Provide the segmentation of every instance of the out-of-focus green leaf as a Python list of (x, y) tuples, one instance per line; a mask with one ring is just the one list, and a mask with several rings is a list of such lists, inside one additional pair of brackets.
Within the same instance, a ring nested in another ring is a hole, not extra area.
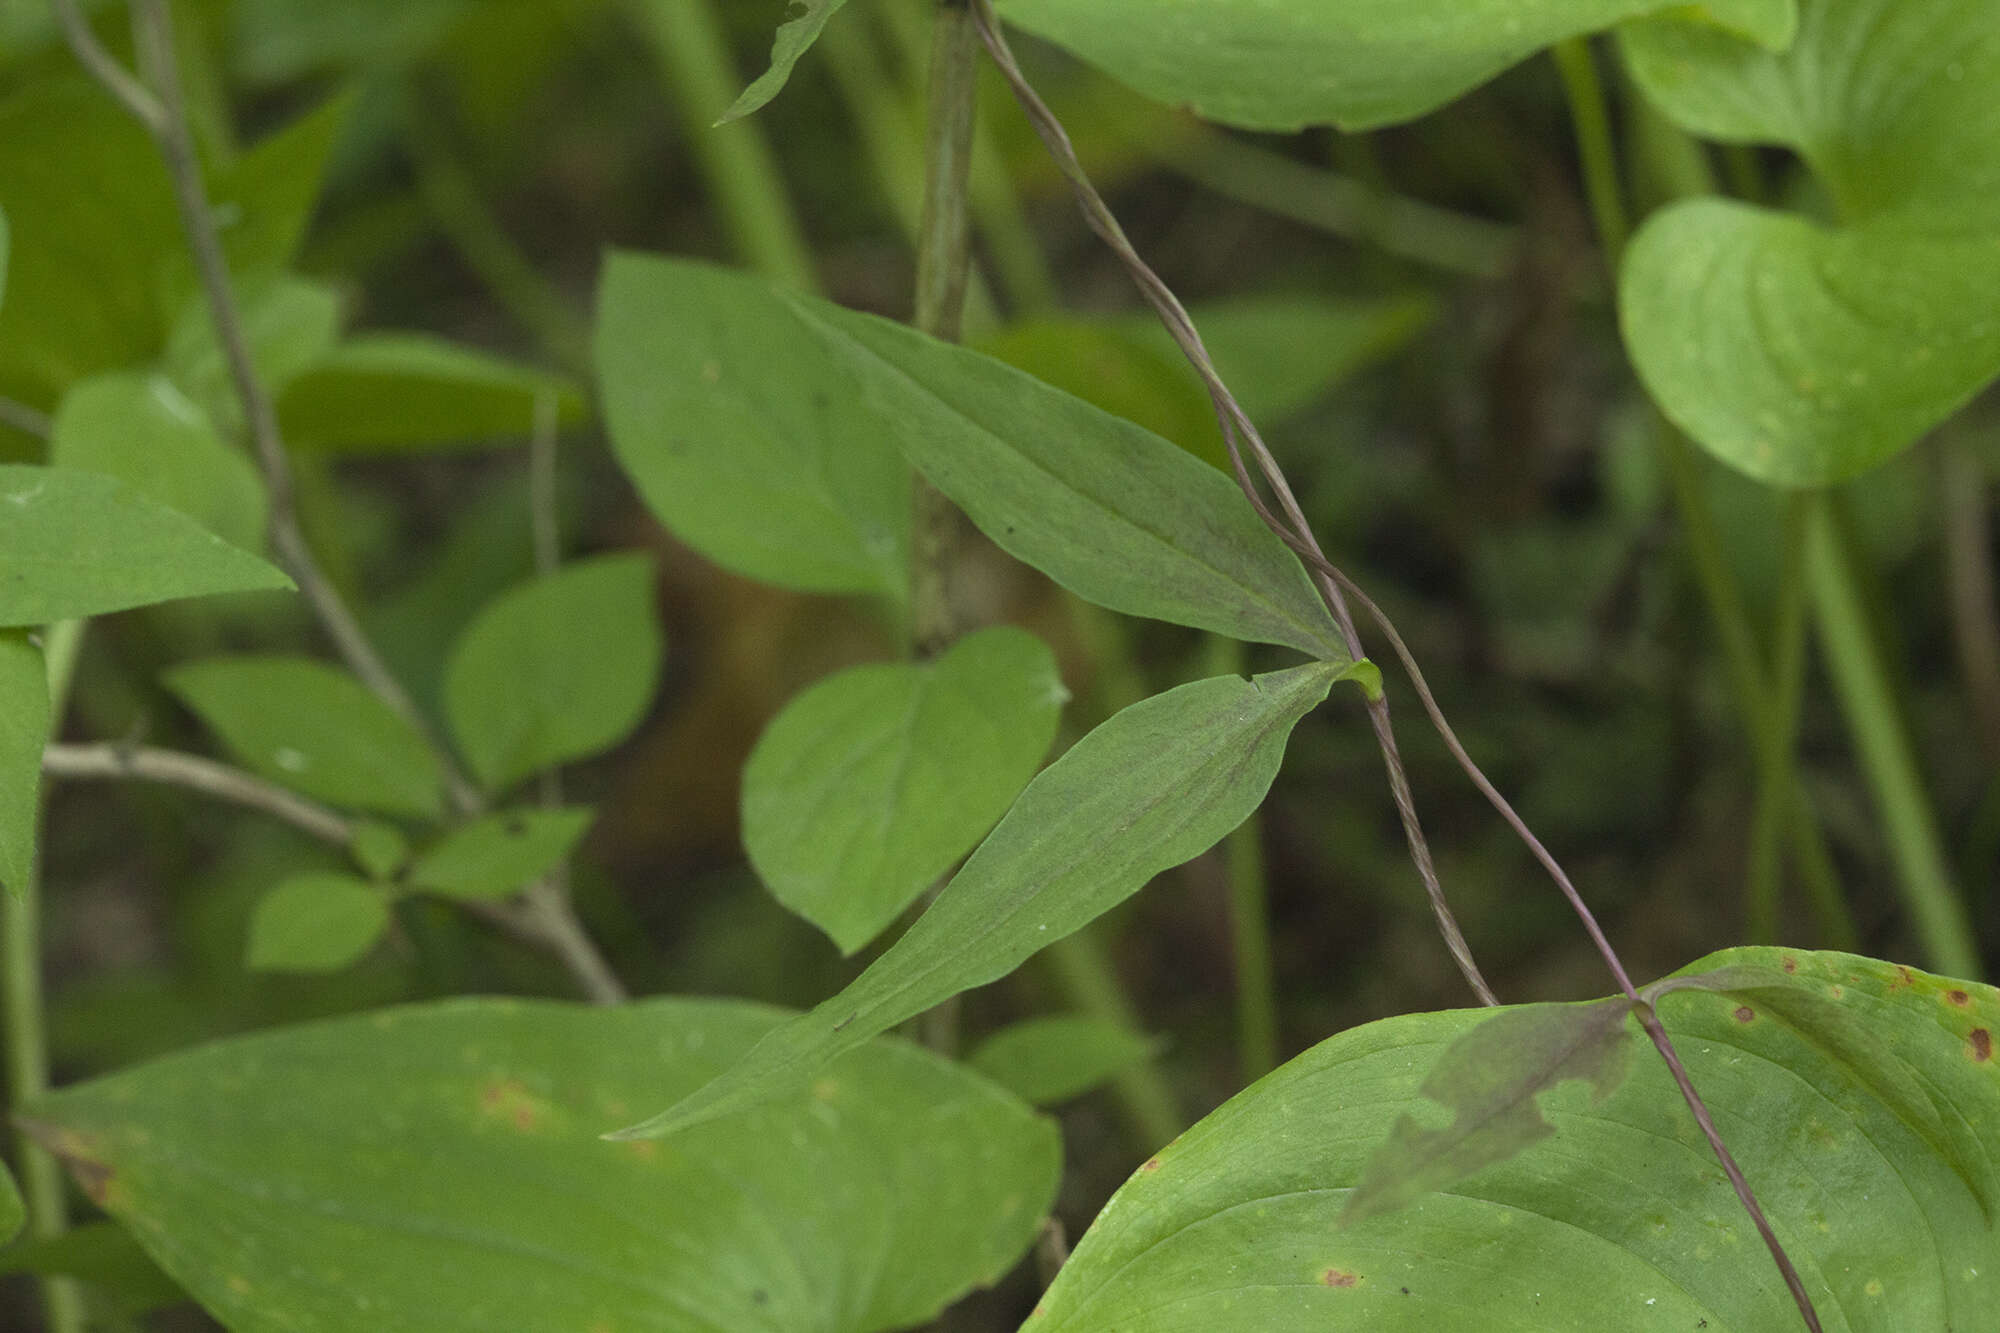
[(40, 809), (40, 776), (43, 752), (48, 742), (51, 723), (45, 664), (41, 653), (21, 631), (0, 631), (0, 887), (18, 896), (34, 870)]
[(251, 920), (245, 962), (253, 970), (296, 972), (327, 972), (345, 968), (370, 951), (389, 923), (388, 901), (381, 888), (343, 874), (318, 873), (295, 876), (277, 885), (257, 905)]
[(233, 270), (253, 277), (273, 273), (288, 266), (296, 256), (321, 194), (327, 167), (352, 100), (348, 96), (334, 96), (259, 140), (212, 180), (210, 194), (217, 211), (221, 239)]
[(697, 263), (613, 252), (601, 277), (595, 356), (613, 450), (650, 509), (675, 535), (718, 564), (756, 579), (806, 591), (875, 593), (898, 605), (908, 597), (910, 477), (882, 414), (858, 395), (843, 356), (806, 333), (768, 287), (747, 276)]
[(1627, 1073), (1630, 1051), (1630, 1001), (1614, 997), (1582, 1004), (1539, 1004), (1503, 1010), (1454, 1040), (1432, 1068), (1417, 1091), (1451, 1112), (1451, 1123), (1430, 1128), (1408, 1113), (1401, 1117), (1367, 1163), (1340, 1217), (1343, 1226), (1396, 1210), (1493, 1164), (1505, 1161), (1555, 1132), (1537, 1107), (1537, 1099), (1563, 1080), (1589, 1080), (1599, 1102), (1614, 1092)]
[[(1314, 1333), (1411, 1329), (1480, 1333), (1495, 1329), (1783, 1329), (1799, 1324), (1798, 1312), (1663, 1063), (1639, 1054), (1620, 1088), (1601, 1100), (1576, 1081), (1550, 1089), (1539, 1103), (1555, 1134), (1410, 1207), (1342, 1226), (1337, 1221), (1392, 1127), (1428, 1100), (1424, 1088), (1448, 1050), (1495, 1020), (1487, 1010), (1401, 1015), (1336, 1035), (1246, 1090), (1144, 1165), (1103, 1210), (1024, 1331), (1283, 1329)], [(1851, 955), (1743, 948), (1694, 963), (1692, 973), (1744, 967), (1784, 977), (1782, 993), (1841, 1011), (1839, 1023), (1899, 1057), (1890, 1067), (1769, 1002), (1779, 989), (1723, 993), (1688, 989), (1661, 995), (1658, 1013), (1827, 1325), (1865, 1333), (1989, 1326), (2000, 1295), (1989, 1200), (2000, 1183), (2000, 1094), (1991, 1035), (2000, 1028), (2000, 991)], [(1906, 1078), (1951, 1129), (1950, 1153), (1940, 1153), (1879, 1090)]]
[(607, 1010), (545, 1002), (466, 1000), (382, 1011), (211, 1044), (40, 1099), (24, 1114), (105, 1207), (228, 1328), (421, 1329), (428, 1333), (615, 1328), (630, 1333), (808, 1329), (860, 1333), (921, 1325), (962, 1292), (998, 1278), (1026, 1248), (1053, 1196), (1060, 1159), (1054, 1126), (999, 1089), (942, 1059), (897, 1041), (869, 1043), (789, 1100), (667, 1144), (604, 1144), (594, 1132), (641, 1106), (674, 1099), (712, 1077), (785, 1017), (780, 1011), (734, 1002), (670, 999)]
[(586, 404), (574, 385), (564, 378), (425, 335), (404, 333), (372, 333), (357, 336), (338, 346), (290, 382), (279, 399), (279, 415), (289, 444), (302, 451), (342, 454), (400, 453), (444, 447), (514, 445), (531, 431), (537, 398), (554, 397), (560, 424), (574, 424), (587, 418)]
[(232, 7), (235, 68), (242, 76), (266, 83), (291, 83), (305, 76), (335, 71), (374, 69), (414, 61), (433, 49), (454, 24), (476, 7), (472, 0), (399, 0), (391, 6), (376, 0), (241, 0)]
[(417, 858), (408, 871), (407, 882), (410, 887), (452, 898), (499, 898), (515, 892), (563, 862), (588, 829), (595, 815), (590, 809), (520, 809), (486, 816), (451, 831)]
[(0, 1163), (0, 1245), (11, 1242), (24, 1226), (26, 1219), (25, 1205), (12, 1174), (4, 1163)]
[(1298, 719), (1324, 698), (1342, 670), (1332, 664), (1315, 663), (1246, 680), (1232, 675), (1194, 682), (1129, 706), (1099, 726), (1033, 780), (998, 825), (907, 934), (842, 992), (774, 1031), (727, 1073), (619, 1137), (658, 1138), (805, 1087), (824, 1062), (957, 993), (999, 979), (1044, 947), (1073, 932), (1143, 887), (1153, 876), (1210, 848), (1257, 808), (1277, 771), (1287, 738)]
[(798, 15), (781, 24), (776, 33), (768, 70), (751, 83), (723, 115), (720, 124), (754, 113), (782, 90), (798, 60), (816, 41), (829, 20), (847, 0), (786, 0), (785, 10), (799, 10)]
[(0, 209), (0, 306), (4, 306), (8, 266), (11, 246), (11, 234), (4, 209)]
[(517, 587), (485, 607), (454, 644), (445, 675), (445, 710), (458, 746), (478, 779), (492, 790), (502, 790), (534, 772), (603, 750), (623, 739), (643, 718), (658, 682), (664, 645), (654, 604), (651, 559), (643, 554), (622, 554), (581, 561)]
[(284, 573), (114, 478), (66, 468), (0, 464), (0, 626), (37, 625), (155, 603), (217, 593), (292, 588)]
[(1049, 648), (1031, 634), (1004, 626), (968, 634), (932, 663), (853, 667), (813, 686), (791, 701), (760, 737), (743, 773), (742, 818), (744, 844), (754, 867), (778, 900), (825, 931), (848, 954), (874, 938), (991, 828), (1046, 757), (1066, 694)]
[(224, 442), (206, 411), (168, 376), (155, 372), (105, 372), (79, 381), (64, 396), (53, 420), (48, 455), (52, 464), (117, 478), (148, 497), (183, 514), (231, 544), (249, 550), (263, 549), (267, 512), (266, 492), (254, 464), (242, 450)]
[(1159, 1046), (1156, 1040), (1103, 1019), (1082, 1015), (1057, 1015), (1024, 1020), (990, 1036), (966, 1060), (970, 1067), (1036, 1105), (1052, 1105), (1083, 1095), (1128, 1069), (1151, 1058)]
[(233, 656), (182, 664), (165, 673), (162, 682), (209, 726), (233, 754), (250, 768), (276, 782), (336, 806), (418, 817), (434, 817), (442, 811), (442, 778), (436, 758), (419, 733), (348, 672), (319, 660), (274, 656)]
[(375, 881), (386, 881), (395, 877), (409, 861), (409, 848), (407, 838), (401, 830), (393, 825), (370, 820), (356, 822), (348, 850), (356, 866)]
[[(996, 0), (1000, 17), (1056, 43), (1159, 101), (1189, 108), (1206, 118), (1255, 130), (1290, 131), (1325, 122), (1356, 130), (1415, 119), (1455, 99), (1500, 72), (1557, 41), (1606, 28), (1632, 18), (1682, 6), (1675, 0), (1546, 0), (1527, 6), (1516, 0), (1111, 0)], [(1775, 49), (1791, 40), (1797, 0), (1708, 0), (1698, 11), (1704, 20), (1733, 28)]]
[[(331, 352), (338, 336), (342, 302), (332, 288), (289, 274), (273, 274), (249, 284), (238, 294), (244, 329), (253, 362), (266, 389), (276, 394)], [(233, 378), (214, 334), (206, 300), (198, 296), (186, 303), (170, 331), (164, 354), (166, 373), (232, 437), (241, 432), (242, 414)]]
[(1647, 98), (1696, 133), (1732, 141), (1778, 144), (1798, 151), (1835, 203), (1838, 224), (1715, 198), (1684, 201), (1655, 214), (1633, 239), (1619, 278), (1621, 324), (1635, 367), (1666, 415), (1717, 457), (1763, 482), (1814, 487), (1848, 479), (1894, 456), (1959, 408), (2000, 372), (2000, 193), (2000, 46), (2000, 0), (1804, 0), (1797, 41), (1777, 54), (1696, 24), (1663, 20), (1633, 27), (1623, 45)]
[(113, 1317), (131, 1318), (188, 1301), (187, 1295), (165, 1275), (125, 1229), (114, 1223), (99, 1221), (75, 1226), (53, 1239), (27, 1242), (0, 1252), (0, 1276), (21, 1273), (73, 1277), (87, 1283)]

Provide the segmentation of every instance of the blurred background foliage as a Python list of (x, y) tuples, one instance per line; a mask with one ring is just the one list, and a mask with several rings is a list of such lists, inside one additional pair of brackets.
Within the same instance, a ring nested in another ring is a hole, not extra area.
[[(1202, 314), (1220, 359), (1292, 474), (1326, 547), (1398, 620), (1468, 746), (1585, 889), (1637, 975), (1654, 976), (1745, 936), (1744, 867), (1754, 769), (1654, 448), (1655, 419), (1626, 367), (1553, 64), (1537, 59), (1417, 124), (1371, 134), (1238, 135), (1199, 125), (1024, 37), (1023, 54), (1139, 248)], [(604, 248), (616, 245), (750, 263), (895, 318), (910, 308), (927, 21), (921, 0), (871, 0), (843, 12), (779, 99), (746, 124), (709, 125), (764, 59), (781, 0), (185, 0), (176, 6), (202, 150), (220, 175), (262, 136), (338, 100), (326, 179), (295, 267), (336, 293), (346, 328), (422, 331), (587, 385), (590, 296)], [(754, 585), (679, 549), (642, 511), (579, 400), (561, 457), (565, 533), (576, 553), (643, 547), (659, 552), (668, 682), (635, 741), (571, 775), (571, 796), (605, 810), (577, 865), (579, 909), (633, 989), (814, 1003), (860, 968), (760, 889), (738, 844), (736, 775), (762, 726), (794, 692), (838, 667), (897, 655), (890, 628), (862, 604)], [(268, 885), (331, 856), (270, 822), (153, 785), (58, 786), (47, 821), (52, 1042), (62, 1083), (226, 1032), (463, 991), (567, 993), (555, 967), (431, 901), (404, 901), (390, 944), (345, 973), (313, 978), (248, 973), (241, 963), (249, 910)], [(2000, 685), (1991, 590), (1995, 406), (1990, 394), (1943, 433), (1842, 493), (1931, 791), (1986, 946), (2000, 938)], [(1283, 1055), (1382, 1014), (1471, 1003), (1434, 934), (1359, 706), (1341, 695), (1299, 729), (1263, 819)], [(403, 676), (434, 703), (445, 649), (474, 609), (531, 570), (522, 421), (499, 416), (448, 449), (347, 448), (300, 454), (311, 536)], [(1037, 143), (995, 81), (983, 105), (971, 341), (1217, 460), (1220, 444), (1204, 398), (1080, 220)], [(1220, 850), (1183, 867), (1095, 928), (1184, 1124), (1240, 1087), (1226, 857)], [(1468, 938), (1504, 999), (1575, 998), (1609, 987), (1573, 918), (1429, 734), (1392, 675), (1415, 793)], [(127, 613), (93, 627), (65, 735), (203, 747), (200, 729), (155, 683), (161, 667), (202, 653), (297, 646), (303, 616), (273, 599)], [(1024, 624), (1055, 647), (1072, 694), (1067, 738), (1144, 692), (1264, 659), (1222, 661), (1197, 633), (1092, 613), (987, 547), (970, 548), (962, 578), (970, 620)], [(1915, 960), (1869, 800), (1831, 694), (1811, 667), (1801, 732), (1801, 780), (1820, 812), (1856, 933), (1840, 939), (1788, 888), (1781, 938)], [(1128, 1104), (1103, 1089), (1066, 1105), (1063, 1218), (1075, 1235), (1148, 1147)], [(1701, 475), (1755, 626), (1770, 622), (1780, 496), (1704, 462)], [(0, 114), (77, 74), (38, 2), (0, 11)], [(968, 1041), (1017, 1018), (1078, 1006), (1078, 977), (1041, 960), (966, 1000)], [(1786, 154), (1734, 152), (1690, 165), (1770, 198), (1810, 189)], [(1620, 100), (1638, 199), (1657, 198), (1662, 159), (1642, 109)], [(322, 386), (329, 414), (418, 412), (359, 381)], [(1029, 1287), (1020, 1275), (952, 1326), (1010, 1326)], [(126, 220), (120, 245), (179, 244), (167, 213)], [(0, 456), (39, 458), (33, 436), (0, 428)], [(106, 5), (98, 26), (122, 50), (122, 27)]]

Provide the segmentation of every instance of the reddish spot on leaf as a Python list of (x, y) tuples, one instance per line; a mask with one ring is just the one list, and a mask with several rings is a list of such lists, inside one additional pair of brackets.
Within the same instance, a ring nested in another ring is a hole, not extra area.
[(1788, 974), (1795, 974), (1797, 970), (1797, 960), (1788, 956), (1783, 959), (1781, 963), (1782, 970)]
[(1954, 988), (1946, 993), (1946, 998), (1951, 1005), (1963, 1008), (1969, 1004), (1969, 996), (1966, 991)]
[(1896, 970), (1898, 978), (1890, 983), (1889, 990), (1894, 990), (1915, 986), (1914, 978), (1907, 966), (1897, 965)]
[(1327, 1268), (1320, 1276), (1321, 1283), (1330, 1288), (1346, 1289), (1355, 1287), (1360, 1279), (1355, 1273), (1335, 1268)]
[(1737, 1007), (1734, 1011), (1734, 1018), (1741, 1023), (1748, 1023), (1754, 1020), (1756, 1013), (1751, 1007), (1746, 1005)]
[(1161, 1161), (1158, 1157), (1154, 1157), (1145, 1162), (1139, 1169), (1141, 1172), (1148, 1173), (1154, 1172), (1160, 1169), (1161, 1165)]
[(1968, 1041), (1973, 1060), (1980, 1062), (1990, 1061), (1993, 1053), (1993, 1041), (1991, 1033), (1985, 1028), (1975, 1028), (1968, 1035)]

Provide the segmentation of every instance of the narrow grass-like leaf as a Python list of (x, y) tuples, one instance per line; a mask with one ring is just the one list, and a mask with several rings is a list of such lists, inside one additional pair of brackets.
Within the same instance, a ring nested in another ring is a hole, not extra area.
[(970, 1067), (1036, 1105), (1054, 1105), (1084, 1094), (1130, 1068), (1152, 1058), (1161, 1044), (1158, 1040), (1103, 1019), (1085, 1015), (1054, 1015), (1025, 1020), (995, 1033), (980, 1044), (966, 1060)]
[(244, 765), (280, 784), (338, 806), (414, 817), (434, 817), (442, 811), (442, 778), (436, 758), (421, 735), (346, 670), (315, 659), (248, 655), (202, 660), (173, 668), (162, 677), (164, 685), (198, 715)]
[(42, 756), (49, 737), (51, 723), (45, 664), (41, 652), (19, 631), (0, 631), (0, 888), (19, 895), (35, 866)]
[(501, 790), (539, 770), (598, 752), (623, 739), (642, 719), (657, 686), (664, 648), (653, 597), (652, 560), (644, 554), (621, 554), (580, 561), (514, 588), (485, 607), (459, 637), (446, 664), (445, 709), (454, 736), (477, 777), (492, 790)]
[(0, 1246), (9, 1243), (18, 1235), (26, 1221), (25, 1204), (11, 1172), (4, 1163), (0, 1163)]
[(783, 0), (784, 8), (800, 12), (780, 25), (775, 36), (769, 68), (748, 86), (717, 122), (725, 123), (753, 113), (766, 104), (782, 90), (797, 62), (816, 41), (827, 23), (847, 0)]
[(44, 624), (155, 603), (217, 593), (292, 588), (290, 580), (279, 570), (115, 479), (73, 469), (0, 464), (0, 627)]
[(451, 831), (416, 859), (408, 870), (407, 883), (412, 888), (455, 898), (503, 898), (528, 884), (564, 861), (590, 826), (595, 813), (588, 809), (520, 809), (486, 816)]
[[(1550, 1087), (1538, 1104), (1555, 1133), (1408, 1207), (1341, 1226), (1338, 1220), (1392, 1127), (1429, 1103), (1424, 1086), (1446, 1051), (1495, 1020), (1490, 1010), (1403, 1015), (1338, 1034), (1244, 1091), (1145, 1164), (1106, 1206), (1023, 1328), (1025, 1333), (1179, 1333), (1279, 1329), (1292, 1333), (1490, 1333), (1494, 1330), (1775, 1330), (1799, 1327), (1798, 1312), (1661, 1060), (1635, 1052), (1625, 1083), (1601, 1100), (1578, 1080)], [(1658, 1012), (1828, 1327), (1859, 1333), (1994, 1329), (2000, 1297), (1992, 1224), (1982, 1203), (2000, 1184), (1999, 991), (1852, 955), (1744, 948), (1702, 959), (1690, 972), (1748, 967), (1785, 976), (1787, 993), (1823, 1000), (1899, 1062), (1875, 1071), (1859, 1046), (1842, 1051), (1774, 1014), (1765, 997), (1691, 989), (1664, 994)], [(1958, 1151), (1948, 1159), (1879, 1091), (1915, 1069)]]
[(1450, 1124), (1428, 1128), (1411, 1115), (1402, 1116), (1368, 1162), (1340, 1217), (1342, 1226), (1402, 1208), (1481, 1169), (1505, 1161), (1555, 1132), (1536, 1106), (1537, 1098), (1563, 1080), (1589, 1080), (1599, 1101), (1614, 1091), (1627, 1072), (1631, 1041), (1630, 1004), (1622, 996), (1583, 1004), (1542, 1004), (1503, 1010), (1457, 1039), (1444, 1052), (1418, 1091), (1451, 1112)]
[(253, 970), (293, 972), (327, 972), (342, 969), (366, 954), (379, 939), (389, 923), (388, 901), (381, 888), (343, 874), (309, 873), (285, 880), (260, 899), (252, 915), (244, 961)]
[(606, 1145), (593, 1131), (641, 1106), (673, 1100), (715, 1075), (787, 1015), (741, 1002), (664, 999), (611, 1009), (539, 1001), (461, 1000), (361, 1014), (207, 1044), (39, 1099), (22, 1113), (36, 1136), (65, 1160), (78, 1180), (224, 1327), (254, 1333), (280, 1329), (668, 1333), (804, 1330), (865, 1333), (923, 1325), (956, 1297), (1005, 1273), (1030, 1243), (1054, 1193), (1061, 1158), (1054, 1124), (964, 1068), (899, 1041), (870, 1042), (780, 1104), (667, 1144)]
[(613, 1137), (654, 1138), (769, 1101), (806, 1085), (825, 1062), (951, 996), (1005, 976), (1033, 953), (1073, 932), (1143, 887), (1153, 876), (1210, 848), (1257, 808), (1277, 771), (1287, 738), (1298, 719), (1324, 698), (1341, 671), (1328, 663), (1315, 663), (1246, 680), (1232, 675), (1194, 682), (1134, 704), (1103, 723), (1033, 780), (998, 825), (907, 934), (842, 992), (772, 1032), (728, 1072), (659, 1114)]
[(822, 928), (848, 954), (874, 938), (987, 832), (1038, 769), (1051, 747), (1065, 693), (1052, 652), (1035, 636), (1008, 626), (966, 635), (934, 662), (853, 667), (811, 687), (789, 703), (760, 738), (743, 771), (742, 834), (751, 863), (779, 901)]

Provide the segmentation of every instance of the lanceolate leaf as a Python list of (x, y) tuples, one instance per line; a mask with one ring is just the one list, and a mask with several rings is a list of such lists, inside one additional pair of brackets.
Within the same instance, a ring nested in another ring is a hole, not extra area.
[(799, 58), (815, 43), (828, 22), (847, 0), (783, 0), (785, 10), (798, 10), (797, 16), (789, 19), (778, 28), (772, 51), (770, 68), (749, 85), (722, 117), (720, 124), (754, 113), (782, 90)]
[[(1485, 1010), (1400, 1016), (1339, 1034), (1249, 1088), (1149, 1161), (1117, 1194), (1079, 1244), (1023, 1333), (1285, 1329), (1309, 1333), (1582, 1329), (1775, 1330), (1798, 1325), (1796, 1309), (1661, 1061), (1636, 1048), (1626, 1081), (1602, 1099), (1576, 1080), (1550, 1088), (1539, 1103), (1555, 1133), (1407, 1208), (1337, 1225), (1392, 1126), (1423, 1106), (1446, 1051), (1497, 1020)], [(1867, 1068), (1868, 1057), (1774, 1013), (1759, 997), (1688, 990), (1664, 995), (1658, 1011), (1828, 1326), (1863, 1333), (1990, 1328), (2000, 1293), (1992, 1221), (1981, 1204), (2000, 1183), (2000, 1086), (1991, 1034), (2000, 1029), (2000, 992), (1850, 955), (1745, 948), (1703, 959), (1691, 972), (1743, 966), (1783, 976), (1787, 996), (1821, 1000), (1917, 1070), (1941, 1118), (1954, 1126), (1961, 1161), (1946, 1159), (1877, 1090), (1904, 1070)]]
[(462, 1000), (360, 1015), (210, 1044), (43, 1098), (25, 1111), (36, 1134), (66, 1160), (81, 1183), (226, 1327), (246, 1333), (307, 1329), (491, 1333), (498, 1329), (678, 1333), (809, 1330), (855, 1333), (920, 1326), (970, 1287), (995, 1280), (1024, 1251), (1053, 1196), (1061, 1157), (1053, 1124), (962, 1068), (901, 1042), (870, 1042), (789, 1099), (667, 1144), (604, 1144), (595, 1128), (698, 1087), (785, 1019), (781, 1011), (735, 1002), (663, 999), (611, 1010), (544, 1002)]
[(489, 815), (454, 830), (417, 858), (407, 871), (409, 887), (455, 898), (503, 898), (551, 870), (567, 857), (592, 823), (593, 812), (587, 809), (538, 810), (524, 809)]
[(1432, 1129), (1406, 1113), (1367, 1164), (1339, 1219), (1344, 1226), (1405, 1206), (1480, 1169), (1506, 1160), (1555, 1132), (1536, 1107), (1536, 1099), (1562, 1080), (1588, 1079), (1599, 1101), (1613, 1092), (1626, 1075), (1631, 1035), (1629, 1001), (1617, 997), (1583, 1004), (1541, 1004), (1505, 1010), (1466, 1032), (1447, 1048), (1418, 1091), (1451, 1112), (1451, 1123)]
[(281, 571), (113, 478), (72, 469), (0, 464), (0, 626), (34, 625), (207, 594), (293, 587)]
[(1641, 88), (1671, 116), (1698, 133), (1728, 140), (1779, 144), (1797, 150), (1833, 199), (1836, 224), (1715, 199), (1685, 201), (1654, 216), (1635, 238), (1620, 276), (1621, 323), (1635, 366), (1666, 414), (1719, 458), (1761, 480), (1797, 487), (1845, 480), (1899, 453), (2000, 374), (2000, 156), (2000, 0), (1804, 0), (1797, 42), (1775, 54), (1709, 29), (1663, 20), (1633, 28), (1623, 43)]
[(34, 870), (39, 812), (40, 768), (51, 725), (45, 663), (41, 653), (18, 631), (0, 631), (0, 888), (18, 895)]
[(242, 656), (204, 660), (175, 667), (163, 677), (165, 685), (202, 719), (244, 764), (274, 781), (333, 805), (399, 815), (434, 816), (442, 811), (442, 778), (437, 761), (421, 734), (345, 670), (317, 660), (274, 656)]
[(1074, 931), (1143, 887), (1153, 876), (1202, 852), (1235, 828), (1260, 803), (1278, 768), (1286, 740), (1297, 719), (1323, 699), (1341, 671), (1330, 664), (1316, 663), (1247, 680), (1231, 676), (1194, 682), (1128, 707), (1097, 728), (1034, 779), (995, 829), (909, 932), (841, 993), (774, 1031), (724, 1075), (619, 1138), (655, 1138), (803, 1088), (824, 1062), (961, 991), (999, 979), (1035, 952)]
[(873, 939), (989, 830), (1040, 766), (1052, 743), (1065, 694), (1051, 650), (1025, 631), (1001, 626), (967, 635), (933, 663), (866, 665), (841, 672), (794, 698), (765, 731), (744, 769), (742, 822), (745, 847), (756, 870), (781, 903), (823, 928), (847, 954)]
[[(1329, 121), (1354, 130), (1419, 118), (1554, 42), (1681, 5), (1669, 0), (1389, 0), (996, 0), (1000, 16), (1071, 50), (1146, 94), (1219, 121), (1252, 129), (1286, 131)], [(1696, 12), (1776, 48), (1790, 39), (1795, 0), (1711, 0)]]
[(1158, 1040), (1105, 1020), (1085, 1015), (1056, 1015), (1024, 1020), (988, 1037), (966, 1060), (972, 1068), (1032, 1103), (1049, 1106), (1084, 1094), (1126, 1070), (1151, 1058), (1161, 1044)]

